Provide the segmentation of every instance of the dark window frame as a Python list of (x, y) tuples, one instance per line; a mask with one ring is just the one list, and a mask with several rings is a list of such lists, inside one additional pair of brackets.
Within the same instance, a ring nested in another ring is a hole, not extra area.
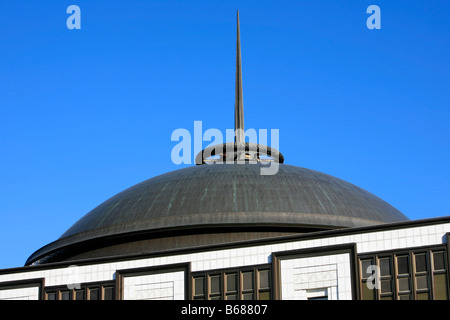
[[(229, 268), (213, 270), (209, 270), (194, 272), (191, 273), (190, 278), (191, 287), (189, 300), (213, 300), (217, 298), (221, 300), (228, 300), (227, 297), (232, 296), (236, 296), (237, 300), (243, 300), (245, 294), (253, 294), (253, 300), (259, 300), (262, 294), (269, 292), (269, 299), (273, 299), (273, 295), (272, 264), (268, 264), (264, 264)], [(211, 277), (215, 277), (220, 276), (220, 293), (212, 292), (211, 293), (210, 282)], [(269, 271), (268, 283), (269, 287), (261, 288), (260, 285), (260, 271)], [(227, 275), (235, 274), (237, 278), (236, 283), (236, 290), (228, 291)], [(247, 272), (252, 272), (252, 289), (244, 289), (243, 276)], [(195, 294), (195, 280), (203, 277), (203, 294)]]
[[(359, 290), (360, 294), (359, 299), (364, 299), (363, 292), (363, 287), (367, 282), (367, 277), (364, 277), (362, 265), (362, 261), (371, 259), (376, 262), (376, 266), (380, 266), (379, 260), (386, 257), (390, 257), (392, 286), (392, 294), (381, 293), (381, 288), (375, 289), (373, 292), (375, 300), (381, 300), (388, 297), (397, 300), (408, 295), (409, 299), (417, 300), (421, 294), (428, 293), (428, 300), (432, 300), (436, 297), (434, 292), (436, 288), (434, 281), (434, 275), (445, 274), (446, 278), (445, 284), (446, 288), (445, 294), (448, 300), (449, 294), (448, 274), (449, 272), (449, 262), (447, 244), (438, 244), (440, 245), (427, 246), (376, 252), (358, 255), (358, 264), (359, 270), (358, 274)], [(433, 265), (434, 253), (443, 252), (444, 269), (439, 270), (435, 270)], [(398, 257), (408, 256), (408, 273), (399, 274), (398, 265)], [(425, 262), (426, 270), (424, 271), (417, 270), (417, 256), (419, 256), (424, 253), (426, 258)], [(408, 279), (409, 283), (409, 290), (399, 291), (399, 280), (403, 279)], [(418, 288), (417, 279), (423, 276), (427, 276), (427, 288)], [(379, 277), (380, 281), (383, 279), (383, 275)]]
[[(380, 274), (380, 286), (382, 286), (382, 282), (385, 281), (389, 281), (391, 290), (388, 292), (382, 292), (382, 290), (380, 287), (380, 299), (384, 299), (389, 300), (393, 299), (396, 293), (395, 290), (396, 290), (396, 286), (394, 284), (395, 279), (394, 278), (394, 271), (395, 265), (394, 258), (392, 254), (383, 254), (376, 257), (376, 261), (377, 265), (381, 266), (380, 260), (387, 259), (389, 259), (389, 274), (384, 274), (382, 275)], [(380, 273), (381, 273), (381, 267), (380, 269)]]
[[(55, 294), (55, 298), (50, 300), (62, 300), (62, 294), (68, 292), (69, 294), (69, 299), (63, 299), (66, 300), (77, 300), (76, 295), (77, 291), (83, 291), (83, 299), (79, 300), (105, 300), (105, 288), (112, 288), (112, 299), (107, 300), (116, 300), (115, 287), (115, 280), (110, 281), (102, 281), (94, 282), (82, 283), (78, 286), (74, 286), (73, 288), (69, 288), (67, 285), (49, 286), (44, 288), (43, 300), (49, 300), (48, 298), (50, 294)], [(90, 291), (95, 289), (99, 290), (99, 294), (98, 299), (90, 299)]]

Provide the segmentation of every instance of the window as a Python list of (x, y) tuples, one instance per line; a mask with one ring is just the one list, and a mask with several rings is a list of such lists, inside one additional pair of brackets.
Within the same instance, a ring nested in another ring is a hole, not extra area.
[(391, 256), (378, 256), (379, 273), (379, 277), (380, 299), (383, 300), (393, 300), (393, 269), (392, 260)]
[[(375, 300), (378, 298), (376, 289), (374, 289), (378, 284), (379, 290), (379, 300), (393, 300), (393, 271), (392, 258), (389, 254), (383, 256), (377, 256), (364, 259), (360, 259), (361, 277), (361, 294), (363, 300)], [(379, 282), (376, 284), (376, 271), (379, 271)], [(378, 269), (374, 268), (375, 265)]]
[(246, 272), (242, 272), (242, 299), (245, 300), (254, 300), (254, 272), (252, 271), (248, 271)]
[(413, 253), (414, 260), (415, 282), (416, 298), (419, 300), (430, 300), (430, 290), (429, 267), (429, 258), (427, 252), (422, 252), (420, 253)]
[(411, 300), (411, 280), (409, 254), (405, 255), (400, 255), (396, 257), (397, 277), (396, 282), (397, 280), (398, 298), (400, 300)]
[(211, 276), (209, 277), (210, 299), (213, 300), (220, 300), (222, 291), (221, 288), (221, 276), (220, 274), (218, 275)]
[(434, 289), (433, 293), (436, 300), (447, 300), (448, 298), (447, 278), (446, 265), (446, 252), (443, 250), (440, 251), (438, 250), (433, 252), (432, 266), (433, 274), (433, 289)]
[(271, 299), (272, 292), (271, 287), (271, 275), (270, 264), (263, 266), (247, 267), (239, 269), (230, 269), (196, 273), (192, 275), (192, 299), (197, 300), (267, 300)]
[(238, 282), (238, 275), (237, 271), (232, 273), (227, 273), (225, 274), (226, 282), (225, 280), (226, 288), (226, 292), (225, 299), (228, 300), (238, 300), (238, 287), (239, 289)]
[(114, 282), (107, 282), (109, 283), (85, 284), (80, 285), (80, 288), (76, 288), (70, 289), (66, 286), (54, 287), (49, 287), (45, 288), (45, 300), (114, 300), (114, 290), (115, 292)]
[(270, 300), (271, 298), (271, 274), (270, 270), (259, 270), (258, 274), (259, 278), (259, 300)]
[(205, 293), (206, 289), (205, 282), (205, 278), (204, 276), (194, 277), (194, 299), (199, 300), (205, 300)]
[[(437, 247), (412, 249), (394, 252), (390, 252), (368, 255), (359, 256), (361, 300), (423, 300), (438, 299), (448, 300), (448, 294), (446, 256), (446, 249), (442, 246)], [(378, 286), (375, 286), (375, 271), (378, 271)], [(370, 281), (373, 286), (368, 285)]]
[(321, 288), (319, 289), (313, 289), (307, 290), (307, 300), (328, 300), (328, 289), (326, 288)]
[[(361, 281), (361, 291), (362, 299), (365, 300), (375, 300), (375, 291), (372, 289), (375, 284), (372, 277), (373, 273), (373, 272), (370, 268), (374, 263), (375, 260), (372, 258), (368, 258), (366, 259), (360, 259)], [(367, 283), (369, 283), (373, 286), (368, 286), (370, 285)]]

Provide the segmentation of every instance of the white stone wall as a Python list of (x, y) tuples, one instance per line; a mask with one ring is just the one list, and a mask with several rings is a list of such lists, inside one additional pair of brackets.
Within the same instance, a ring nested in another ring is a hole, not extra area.
[(162, 273), (148, 275), (132, 276), (128, 276), (124, 277), (124, 300), (183, 300), (185, 296), (185, 279), (183, 270), (178, 272)]
[(0, 300), (38, 300), (39, 298), (39, 287), (37, 286), (29, 286), (31, 287), (19, 288), (13, 288), (0, 290)]
[[(20, 268), (17, 272), (1, 274), (0, 269), (0, 291), (2, 282), (17, 281), (29, 279), (45, 278), (45, 286), (52, 286), (114, 280), (116, 271), (117, 270), (158, 266), (191, 262), (191, 272), (271, 263), (271, 253), (292, 250), (297, 250), (351, 243), (356, 243), (357, 254), (414, 247), (435, 245), (445, 243), (445, 234), (450, 231), (450, 223), (437, 223), (426, 226), (398, 227), (398, 229), (373, 231), (356, 234), (330, 235), (312, 239), (301, 239), (271, 244), (263, 244), (246, 247), (223, 249), (213, 251), (185, 253), (166, 256), (142, 258), (126, 261), (109, 262), (49, 269)], [(337, 286), (329, 286), (328, 296), (334, 299), (348, 299), (350, 294), (347, 280), (341, 281), (340, 270), (346, 270), (339, 267), (339, 262), (334, 262), (330, 264), (337, 264)], [(150, 280), (147, 289), (149, 297), (155, 297), (166, 298), (170, 286), (165, 279), (158, 288), (158, 281)], [(36, 294), (32, 292), (27, 293), (18, 291), (14, 289), (7, 289), (0, 293), (6, 298), (11, 297), (36, 299)], [(284, 298), (304, 298), (303, 288), (296, 290), (292, 288), (285, 292)], [(174, 281), (173, 290), (173, 298), (175, 299), (183, 286)], [(287, 290), (285, 286), (294, 286), (293, 277), (292, 282), (286, 281), (282, 283), (282, 290)], [(310, 269), (298, 269), (296, 274), (301, 276), (302, 272), (313, 273)], [(316, 267), (327, 265), (318, 263)], [(284, 264), (281, 271), (288, 265)], [(124, 292), (128, 289), (125, 285)]]
[(311, 257), (280, 260), (281, 280), (281, 298), (284, 300), (307, 300), (308, 297), (313, 297), (307, 294), (312, 290), (321, 289), (327, 289), (328, 300), (352, 300), (350, 265), (350, 256), (347, 252), (342, 254), (335, 254)]

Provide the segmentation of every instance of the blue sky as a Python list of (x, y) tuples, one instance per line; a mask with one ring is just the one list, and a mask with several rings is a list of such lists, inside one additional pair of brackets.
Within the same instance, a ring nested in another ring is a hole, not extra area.
[[(364, 1), (360, 0), (310, 1), (83, 1), (30, 1), (1, 1), (0, 9), (0, 268), (21, 267), (31, 253), (57, 238), (83, 215), (113, 195), (143, 180), (187, 165), (176, 166), (171, 160), (171, 133), (179, 127), (193, 131), (194, 120), (202, 120), (204, 129), (217, 128), (223, 131), (234, 126), (234, 98), (236, 10), (240, 10), (245, 121), (246, 128), (280, 130), (280, 149), (287, 163), (324, 172), (358, 185), (383, 199), (412, 219), (421, 219), (450, 215), (450, 168), (449, 164), (450, 74), (450, 1)], [(68, 30), (66, 8), (73, 3), (81, 8), (81, 30)], [(381, 30), (368, 30), (366, 8), (373, 3), (381, 8)]]

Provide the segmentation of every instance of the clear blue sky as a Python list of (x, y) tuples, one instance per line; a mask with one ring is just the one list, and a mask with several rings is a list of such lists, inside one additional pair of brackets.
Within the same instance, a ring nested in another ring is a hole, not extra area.
[[(356, 0), (312, 1), (112, 1), (84, 0), (20, 1), (4, 0), (0, 4), (0, 268), (21, 267), (31, 253), (57, 238), (83, 215), (110, 197), (130, 186), (159, 174), (180, 168), (171, 162), (170, 153), (175, 144), (170, 138), (173, 130), (183, 128), (193, 131), (194, 120), (203, 120), (203, 128), (228, 129), (234, 126), (234, 98), (236, 9), (240, 10), (245, 120), (246, 128), (280, 129), (280, 149), (287, 163), (324, 172), (356, 184), (385, 200), (413, 220), (450, 215), (450, 167), (449, 162), (450, 76), (450, 1), (415, 1)], [(81, 30), (68, 30), (66, 8), (73, 3), (81, 8)], [(368, 30), (366, 8), (373, 3), (381, 8), (381, 30)]]

